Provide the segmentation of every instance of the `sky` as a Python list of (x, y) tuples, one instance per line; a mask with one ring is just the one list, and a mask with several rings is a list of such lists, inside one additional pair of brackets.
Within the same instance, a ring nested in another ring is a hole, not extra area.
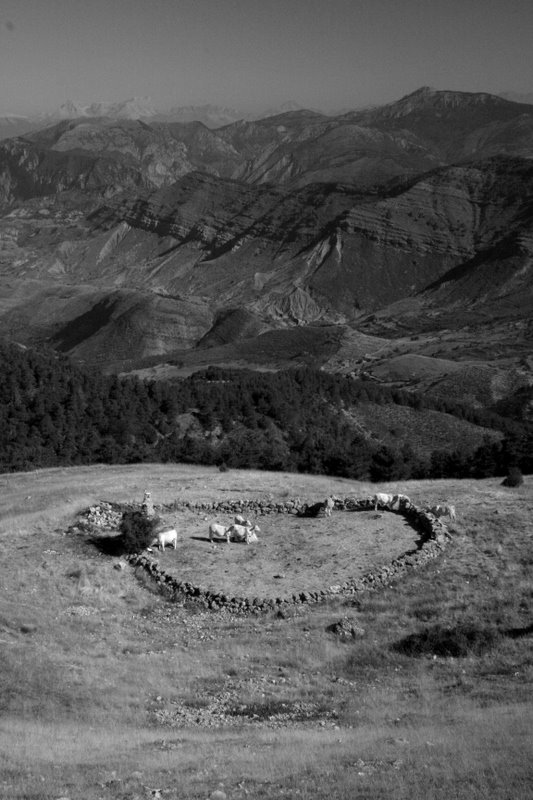
[(533, 92), (533, 0), (0, 0), (0, 114), (28, 114), (53, 110), (69, 99), (84, 104), (99, 101), (120, 101), (132, 97), (148, 97), (157, 109), (210, 103), (248, 112), (274, 108), (289, 101), (328, 112), (391, 102), (423, 86), (469, 92)]

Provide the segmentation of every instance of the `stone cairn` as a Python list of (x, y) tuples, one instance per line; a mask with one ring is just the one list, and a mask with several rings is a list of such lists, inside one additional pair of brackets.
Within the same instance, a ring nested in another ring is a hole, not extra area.
[(151, 493), (149, 490), (145, 490), (142, 504), (141, 505), (141, 511), (148, 517), (152, 517), (155, 515), (154, 506), (151, 495)]
[[(132, 565), (144, 569), (159, 586), (162, 591), (176, 601), (188, 600), (198, 602), (206, 608), (240, 614), (255, 614), (275, 610), (282, 611), (291, 606), (316, 603), (335, 596), (353, 596), (363, 591), (374, 590), (387, 585), (410, 570), (421, 566), (440, 555), (451, 537), (445, 524), (430, 513), (409, 502), (402, 502), (397, 510), (388, 512), (401, 514), (420, 535), (416, 549), (409, 551), (386, 565), (359, 578), (349, 578), (343, 584), (333, 585), (318, 591), (303, 591), (290, 597), (263, 598), (231, 596), (203, 589), (188, 582), (182, 581), (164, 572), (155, 560), (143, 554), (130, 555), (129, 560)], [(199, 513), (212, 512), (239, 513), (247, 516), (280, 513), (298, 514), (301, 507), (299, 502), (291, 500), (284, 503), (278, 503), (259, 500), (229, 500), (221, 502), (206, 503), (176, 502), (162, 509), (167, 511), (192, 510)], [(369, 498), (358, 500), (349, 497), (344, 500), (336, 498), (335, 509), (342, 511), (362, 511), (374, 509), (373, 499)]]

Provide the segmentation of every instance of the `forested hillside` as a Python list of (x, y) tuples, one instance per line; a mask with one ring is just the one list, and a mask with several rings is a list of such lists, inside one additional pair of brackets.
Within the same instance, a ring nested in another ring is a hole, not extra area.
[[(296, 369), (272, 374), (210, 368), (186, 379), (170, 383), (107, 376), (78, 368), (56, 353), (42, 353), (13, 345), (2, 345), (0, 353), (4, 379), (0, 388), (0, 470), (9, 471), (60, 465), (154, 461), (217, 464), (222, 468), (239, 467), (297, 471), (378, 480), (406, 479), (411, 477), (486, 476), (504, 473), (511, 463), (526, 471), (533, 471), (533, 432), (528, 423), (384, 387), (372, 383), (309, 369)], [(357, 409), (388, 405), (412, 409), (419, 426), (425, 425), (425, 414), (438, 412), (460, 430), (462, 425), (490, 434), (475, 449), (459, 436), (425, 456), (405, 435), (392, 444), (356, 422)]]

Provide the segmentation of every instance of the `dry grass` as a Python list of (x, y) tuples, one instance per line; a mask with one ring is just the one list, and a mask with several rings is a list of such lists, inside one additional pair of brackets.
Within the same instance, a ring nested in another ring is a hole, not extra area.
[[(497, 480), (390, 484), (379, 489), (405, 492), (417, 502), (453, 501), (459, 511), (453, 541), (443, 556), (396, 585), (351, 601), (338, 600), (296, 611), (285, 620), (272, 615), (245, 618), (169, 604), (127, 569), (122, 571), (80, 536), (62, 535), (79, 510), (100, 500), (139, 501), (149, 487), (156, 503), (219, 498), (296, 496), (312, 501), (329, 493), (361, 497), (378, 487), (318, 477), (173, 466), (148, 466), (82, 468), (0, 476), (0, 548), (4, 568), (0, 586), (0, 798), (132, 798), (148, 796), (146, 787), (163, 789), (163, 798), (205, 798), (222, 783), (228, 798), (469, 798), (530, 798), (532, 791), (531, 745), (533, 657), (530, 632), (533, 603), (530, 527), (533, 508), (533, 482), (529, 477), (519, 489), (503, 489)], [(502, 634), (484, 654), (457, 658), (411, 657), (394, 649), (398, 641), (437, 625), (448, 628), (467, 623), (481, 628), (493, 626)], [(171, 725), (178, 707), (205, 709), (211, 702), (230, 710), (235, 704), (259, 711), (260, 724), (243, 716), (230, 726)], [(362, 637), (345, 643), (325, 630), (331, 622), (347, 616), (366, 632)], [(266, 717), (282, 708), (315, 708), (316, 714), (277, 727)]]

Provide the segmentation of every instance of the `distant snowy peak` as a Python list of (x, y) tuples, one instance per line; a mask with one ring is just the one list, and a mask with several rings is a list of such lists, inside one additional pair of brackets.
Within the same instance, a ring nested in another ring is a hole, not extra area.
[(132, 119), (151, 118), (157, 113), (148, 97), (134, 97), (121, 102), (101, 101), (85, 105), (69, 100), (60, 106), (56, 111), (42, 115), (42, 119), (51, 120), (73, 119), (83, 117), (108, 117), (114, 119)]
[(255, 113), (240, 112), (230, 107), (209, 104), (177, 106), (166, 110), (156, 110), (148, 97), (135, 97), (121, 102), (102, 101), (85, 104), (70, 100), (61, 105), (56, 111), (40, 115), (40, 119), (46, 122), (85, 117), (106, 117), (112, 119), (142, 119), (152, 122), (177, 122), (181, 123), (200, 122), (212, 129), (222, 127), (243, 119), (256, 120), (287, 113), (310, 110), (291, 100), (278, 107)]

